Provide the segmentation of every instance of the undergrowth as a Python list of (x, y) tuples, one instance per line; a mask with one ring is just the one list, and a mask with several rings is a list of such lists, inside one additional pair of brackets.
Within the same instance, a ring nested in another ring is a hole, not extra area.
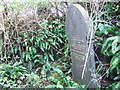
[[(120, 14), (119, 10), (120, 8), (119, 4), (120, 2), (108, 2), (107, 4), (106, 2), (102, 8), (102, 12), (99, 20), (98, 21), (97, 29), (95, 34), (96, 40), (95, 44), (98, 46), (95, 46), (100, 48), (98, 49), (102, 51), (98, 53), (98, 58), (101, 59), (97, 61), (104, 66), (102, 67), (105, 67), (105, 71), (103, 76), (103, 81), (106, 78), (111, 79), (109, 80), (113, 80), (111, 81), (114, 83), (107, 87), (108, 86), (106, 86), (108, 89), (113, 88), (120, 88), (119, 85), (120, 87), (120, 80), (119, 82), (120, 78), (120, 22), (119, 24), (120, 17), (119, 12)], [(103, 68), (101, 68), (102, 73), (103, 72)], [(107, 83), (109, 83), (108, 81)]]
[[(1, 62), (0, 67), (0, 86), (10, 88), (25, 88), (29, 87), (50, 88), (81, 88), (86, 89), (85, 85), (80, 85), (72, 80), (71, 69), (71, 62), (68, 41), (67, 37), (65, 33), (65, 26), (64, 15), (67, 13), (59, 9), (61, 2), (57, 8), (57, 3), (51, 4), (43, 2), (35, 2), (31, 1), (31, 2), (18, 3), (18, 2), (11, 3), (7, 3), (3, 2), (3, 7), (2, 20), (2, 24), (0, 24), (0, 29), (2, 33), (0, 36), (0, 43), (1, 41), (0, 50), (0, 54), (1, 54), (0, 58)], [(120, 30), (120, 25), (119, 21), (120, 19), (119, 10), (120, 8), (119, 3), (110, 2), (106, 3), (100, 8), (101, 12), (95, 14), (94, 10), (92, 15), (101, 15), (97, 18), (96, 16), (94, 22), (98, 24), (96, 24), (96, 30), (94, 42), (94, 47), (98, 49), (97, 57), (100, 59), (96, 62), (98, 65), (98, 69), (102, 69), (97, 73), (104, 76), (101, 78), (109, 78), (114, 81), (111, 85), (107, 87), (108, 89), (115, 88), (119, 88), (120, 86)], [(54, 9), (57, 9), (57, 14), (53, 14), (52, 10), (55, 11)], [(63, 17), (60, 17), (58, 12), (62, 13)], [(84, 5), (92, 6), (92, 4), (86, 4)], [(104, 72), (102, 71), (104, 66), (105, 68)], [(67, 6), (63, 5), (64, 8), (67, 8)], [(100, 65), (103, 68), (99, 68)]]

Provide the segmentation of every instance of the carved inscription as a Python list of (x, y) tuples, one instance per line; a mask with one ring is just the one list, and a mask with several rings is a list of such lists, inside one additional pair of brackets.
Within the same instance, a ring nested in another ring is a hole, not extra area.
[(84, 41), (79, 39), (79, 36), (75, 35), (77, 36), (72, 38), (74, 39), (71, 40), (71, 51), (76, 57), (77, 58), (81, 58), (83, 61), (85, 57), (85, 54), (86, 48), (84, 42)]

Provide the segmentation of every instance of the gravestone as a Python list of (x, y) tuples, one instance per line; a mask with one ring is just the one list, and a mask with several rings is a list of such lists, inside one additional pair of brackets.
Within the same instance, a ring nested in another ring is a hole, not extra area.
[(95, 68), (95, 64), (93, 50), (93, 45), (90, 43), (92, 39), (91, 39), (93, 35), (93, 29), (92, 22), (88, 14), (82, 6), (78, 4), (74, 4), (69, 6), (66, 19), (66, 32), (68, 36), (68, 40), (70, 45), (71, 56), (72, 60), (72, 72), (73, 80), (81, 84), (88, 86), (88, 88), (95, 88), (97, 85), (96, 81)]

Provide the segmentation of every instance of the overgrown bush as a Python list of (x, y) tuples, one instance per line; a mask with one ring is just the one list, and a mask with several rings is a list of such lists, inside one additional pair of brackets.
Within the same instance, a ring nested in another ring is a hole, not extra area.
[[(4, 25), (3, 39), (2, 44), (3, 42), (2, 49), (1, 61), (2, 69), (0, 70), (4, 70), (0, 73), (1, 77), (1, 81), (0, 82), (2, 87), (16, 88), (35, 87), (43, 88), (46, 86), (51, 84), (49, 80), (47, 78), (55, 73), (52, 67), (57, 68), (59, 65), (59, 69), (63, 71), (67, 75), (71, 76), (71, 70), (70, 68), (71, 64), (69, 54), (69, 50), (68, 41), (65, 33), (65, 29), (64, 20), (63, 22), (64, 18), (56, 17), (50, 10), (51, 8), (47, 3), (43, 2), (39, 2), (38, 3), (30, 1), (32, 2), (17, 3), (19, 2), (10, 3), (6, 3), (4, 9), (3, 17)], [(4, 72), (7, 72), (5, 76), (3, 77)], [(5, 65), (7, 67), (2, 67)], [(23, 72), (21, 71), (23, 68)], [(3, 79), (6, 78), (5, 80)]]
[(101, 15), (100, 19), (98, 23), (96, 34), (96, 38), (97, 40), (96, 44), (101, 47), (101, 53), (103, 53), (105, 58), (100, 58), (105, 60), (101, 60), (103, 64), (109, 64), (110, 67), (107, 66), (105, 70), (110, 72), (106, 72), (104, 77), (109, 78), (115, 81), (115, 83), (114, 83), (109, 87), (114, 88), (118, 88), (120, 84), (120, 82), (118, 81), (120, 78), (119, 73), (120, 75), (120, 26), (119, 22), (120, 18), (119, 11), (120, 7), (119, 4), (120, 2), (107, 2), (109, 3), (105, 3), (105, 5), (101, 8), (103, 9)]

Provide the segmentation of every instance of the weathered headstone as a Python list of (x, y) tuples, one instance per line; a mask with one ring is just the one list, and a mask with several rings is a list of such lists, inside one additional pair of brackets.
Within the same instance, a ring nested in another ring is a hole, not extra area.
[[(86, 11), (81, 5), (77, 4), (72, 4), (74, 5), (70, 5), (68, 9), (66, 20), (66, 31), (67, 33), (70, 46), (71, 55), (72, 61), (72, 69), (73, 79), (77, 82), (81, 84), (87, 85), (90, 88), (94, 88), (98, 85), (96, 84), (98, 83), (94, 82), (96, 78), (95, 71), (94, 72), (95, 68), (94, 54), (92, 52), (93, 48), (92, 44), (89, 43), (91, 35), (92, 35), (93, 25), (92, 27), (92, 22), (87, 12)], [(86, 66), (85, 68), (85, 64), (86, 60), (87, 60)], [(87, 54), (88, 54), (88, 58), (87, 59)], [(83, 75), (84, 77), (81, 76)], [(89, 54), (87, 53), (89, 52)]]

